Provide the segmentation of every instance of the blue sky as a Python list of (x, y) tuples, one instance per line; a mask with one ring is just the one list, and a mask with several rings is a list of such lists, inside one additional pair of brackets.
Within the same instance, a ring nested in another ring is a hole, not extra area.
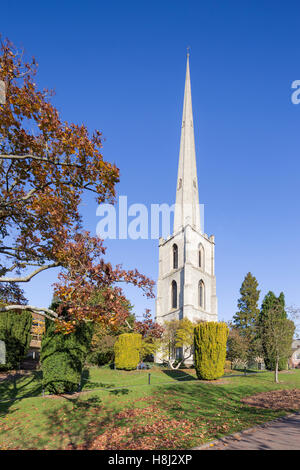
[[(269, 290), (285, 292), (287, 305), (300, 305), (300, 258), (299, 181), (300, 165), (299, 152), (300, 106), (291, 103), (292, 81), (300, 79), (299, 24), (300, 4), (295, 1), (190, 1), (82, 1), (54, 1), (6, 2), (1, 5), (0, 31), (30, 56), (35, 56), (39, 64), (38, 82), (41, 87), (55, 88), (56, 94), (54, 101), (63, 119), (79, 123), (84, 122), (90, 129), (99, 128), (105, 137), (103, 152), (104, 158), (117, 164), (121, 173), (118, 195), (128, 195), (128, 203), (175, 203), (175, 196), (185, 72), (186, 47), (190, 45), (190, 61), (200, 203), (205, 204), (205, 232), (216, 236), (216, 272), (220, 319), (229, 320), (235, 312), (239, 289), (245, 275), (249, 271), (256, 276), (262, 291), (260, 301)], [(156, 281), (158, 272), (158, 242), (154, 240), (112, 240), (106, 242), (108, 257), (113, 263), (123, 263), (126, 268), (136, 268)], [(56, 280), (56, 272), (48, 271), (39, 276), (24, 287), (31, 304), (48, 306), (51, 299), (51, 284)], [(85, 226), (94, 234), (98, 220), (95, 201), (88, 196), (82, 204)], [(139, 316), (148, 307), (154, 312), (154, 302), (147, 300), (133, 287), (125, 290)]]

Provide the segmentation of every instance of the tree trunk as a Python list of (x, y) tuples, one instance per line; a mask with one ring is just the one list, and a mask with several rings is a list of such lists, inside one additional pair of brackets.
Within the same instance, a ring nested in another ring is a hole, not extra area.
[(174, 364), (177, 361), (173, 360), (174, 361), (169, 360), (168, 362), (169, 366), (172, 370), (177, 370), (180, 366), (182, 362), (183, 361), (179, 362), (175, 367)]

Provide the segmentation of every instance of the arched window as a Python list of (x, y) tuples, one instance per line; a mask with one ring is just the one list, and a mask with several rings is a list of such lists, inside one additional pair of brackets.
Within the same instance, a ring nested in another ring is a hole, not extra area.
[(172, 308), (177, 308), (177, 285), (176, 281), (173, 280), (172, 283)]
[(204, 269), (204, 249), (202, 244), (199, 244), (198, 255), (198, 264), (200, 268)]
[(173, 247), (173, 269), (177, 269), (178, 267), (178, 248), (176, 244), (174, 244)]
[(198, 288), (199, 294), (199, 306), (204, 309), (205, 307), (205, 289), (204, 282), (201, 280), (200, 279)]

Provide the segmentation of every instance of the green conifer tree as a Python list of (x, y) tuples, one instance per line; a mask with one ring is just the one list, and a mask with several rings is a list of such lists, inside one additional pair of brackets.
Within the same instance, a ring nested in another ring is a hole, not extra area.
[[(282, 291), (278, 297), (271, 291), (269, 291), (264, 298), (261, 308), (259, 316), (259, 334), (262, 339), (262, 349), (266, 368), (270, 370), (274, 370), (275, 366), (274, 360), (270, 359), (268, 352), (269, 348), (267, 348), (264, 340), (265, 334), (265, 330), (268, 319), (271, 311), (276, 311), (279, 319), (287, 319), (287, 314), (285, 310), (285, 297)], [(278, 369), (283, 370), (287, 368), (287, 362), (288, 358), (280, 358)]]
[(238, 300), (238, 312), (233, 317), (233, 324), (240, 334), (248, 342), (247, 353), (247, 360), (250, 361), (254, 360), (261, 352), (261, 347), (259, 337), (257, 333), (258, 322), (260, 310), (259, 311), (258, 303), (260, 292), (258, 289), (258, 280), (249, 272), (245, 277), (240, 290), (240, 297)]

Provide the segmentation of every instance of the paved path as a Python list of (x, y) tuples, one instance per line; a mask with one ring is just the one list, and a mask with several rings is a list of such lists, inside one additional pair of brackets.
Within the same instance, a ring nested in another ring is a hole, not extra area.
[(265, 424), (239, 433), (234, 434), (217, 441), (214, 441), (214, 445), (204, 446), (195, 449), (208, 450), (300, 450), (300, 412)]

